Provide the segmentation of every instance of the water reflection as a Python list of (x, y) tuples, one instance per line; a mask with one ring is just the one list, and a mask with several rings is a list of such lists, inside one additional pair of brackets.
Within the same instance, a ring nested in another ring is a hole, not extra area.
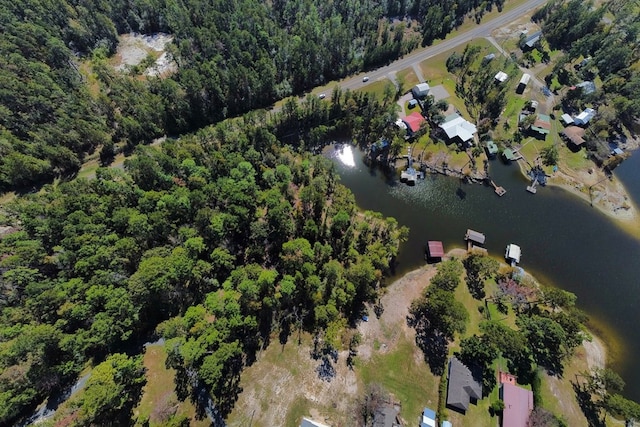
[(337, 159), (345, 166), (353, 168), (356, 165), (352, 146), (347, 144), (336, 144), (334, 152), (335, 158)]
[[(403, 274), (423, 264), (423, 248), (426, 240), (442, 240), (446, 250), (462, 246), (465, 229), (470, 228), (486, 233), (486, 245), (491, 255), (502, 258), (507, 243), (518, 242), (526, 256), (522, 259), (522, 266), (536, 276), (544, 283), (557, 285), (576, 294), (580, 305), (593, 319), (615, 334), (624, 345), (627, 358), (617, 354), (614, 368), (620, 371), (627, 384), (625, 391), (628, 397), (640, 401), (640, 368), (632, 363), (632, 355), (640, 354), (640, 310), (640, 282), (637, 261), (640, 256), (640, 241), (625, 233), (603, 214), (584, 201), (557, 187), (541, 187), (535, 196), (525, 191), (528, 181), (524, 178), (515, 164), (505, 165), (498, 161), (491, 162), (491, 176), (497, 184), (508, 190), (503, 197), (496, 196), (491, 188), (480, 184), (464, 184), (456, 179), (430, 175), (413, 187), (395, 183), (390, 186), (384, 174), (363, 164), (361, 151), (353, 150), (355, 165), (347, 167), (341, 164), (338, 168), (343, 183), (352, 190), (360, 209), (374, 210), (393, 217), (410, 228), (408, 240), (399, 250), (397, 274)], [(640, 166), (632, 170), (622, 169), (638, 181)]]

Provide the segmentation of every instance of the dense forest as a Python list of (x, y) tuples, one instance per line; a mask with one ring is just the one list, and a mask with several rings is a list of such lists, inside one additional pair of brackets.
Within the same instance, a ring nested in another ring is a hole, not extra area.
[[(358, 71), (384, 64), (447, 34), (472, 14), (477, 21), (495, 3), (499, 9), (503, 1), (456, 0), (440, 1), (427, 0), (351, 1), (329, 2), (314, 0), (273, 1), (243, 0), (203, 2), (199, 0), (179, 1), (150, 0), (77, 2), (65, 0), (3, 0), (0, 4), (0, 56), (5, 59), (0, 64), (0, 192), (12, 189), (28, 190), (55, 177), (70, 177), (76, 173), (88, 153), (100, 148), (105, 162), (121, 147), (130, 149), (164, 134), (177, 135), (258, 108), (267, 107), (275, 101)], [(105, 60), (115, 53), (119, 34), (131, 32), (152, 33), (160, 30), (175, 36), (170, 52), (178, 66), (177, 73), (166, 78), (148, 78), (116, 72)]]
[[(303, 330), (315, 333), (328, 349), (339, 346), (337, 333), (361, 315), (363, 303), (375, 299), (407, 230), (392, 219), (370, 212), (358, 212), (352, 193), (339, 183), (331, 162), (323, 157), (296, 153), (275, 136), (288, 127), (288, 117), (310, 124), (319, 116), (335, 124), (328, 132), (340, 130), (353, 120), (351, 109), (383, 117), (387, 106), (371, 96), (338, 93), (332, 102), (289, 107), (278, 121), (282, 127), (267, 125), (252, 115), (206, 128), (193, 135), (167, 141), (160, 147), (139, 147), (122, 169), (100, 168), (94, 180), (79, 179), (53, 186), (47, 184), (41, 192), (15, 199), (2, 219), (5, 233), (0, 243), (0, 424), (6, 424), (50, 394), (67, 387), (90, 361), (106, 379), (95, 379), (71, 416), (77, 425), (100, 424), (115, 417), (125, 426), (143, 384), (139, 358), (123, 356), (155, 333), (166, 339), (170, 365), (182, 373), (177, 389), (182, 399), (208, 390), (222, 415), (232, 408), (242, 367), (255, 361), (255, 353), (275, 336), (284, 342), (291, 333)], [(381, 130), (360, 123), (359, 128), (378, 136)], [(298, 132), (301, 137), (312, 134), (312, 128)]]

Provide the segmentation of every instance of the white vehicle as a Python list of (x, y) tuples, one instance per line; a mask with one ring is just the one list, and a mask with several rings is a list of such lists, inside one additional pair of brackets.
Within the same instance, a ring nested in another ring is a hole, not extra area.
[(369, 81), (369, 77), (368, 76), (364, 76), (366, 77), (363, 77), (363, 82), (365, 82)]
[(323, 99), (327, 96), (326, 95), (325, 93), (321, 93), (318, 95), (319, 99)]

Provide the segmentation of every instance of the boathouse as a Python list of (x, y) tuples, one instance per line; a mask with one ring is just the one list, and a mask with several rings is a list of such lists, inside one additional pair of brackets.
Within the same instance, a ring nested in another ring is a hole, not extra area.
[(509, 244), (506, 248), (505, 255), (505, 259), (510, 263), (513, 268), (516, 264), (520, 262), (521, 254), (521, 249), (518, 245), (514, 244)]
[(499, 151), (499, 149), (495, 142), (491, 140), (485, 142), (485, 147), (489, 158), (494, 158)]
[(428, 261), (438, 261), (444, 256), (444, 252), (443, 243), (440, 241), (428, 241), (425, 247), (425, 259)]
[(485, 239), (485, 235), (477, 231), (471, 229), (467, 229), (465, 236), (465, 240), (467, 241), (467, 248), (468, 252), (476, 251), (485, 253), (488, 251), (481, 246), (484, 245)]

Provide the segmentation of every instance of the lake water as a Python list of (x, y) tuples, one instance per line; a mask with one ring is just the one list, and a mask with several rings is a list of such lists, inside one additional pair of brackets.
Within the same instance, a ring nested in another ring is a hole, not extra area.
[[(640, 259), (640, 240), (625, 233), (610, 219), (584, 201), (557, 187), (539, 187), (536, 195), (524, 191), (528, 183), (516, 164), (506, 165), (498, 160), (490, 162), (490, 172), (494, 181), (508, 191), (503, 197), (497, 197), (492, 188), (477, 184), (464, 184), (453, 178), (429, 175), (414, 187), (390, 181), (381, 172), (364, 165), (362, 153), (354, 149), (353, 161), (342, 151), (340, 160), (334, 155), (343, 184), (351, 189), (360, 208), (377, 211), (396, 218), (400, 224), (410, 227), (409, 239), (400, 249), (396, 274), (401, 275), (423, 264), (423, 248), (427, 240), (442, 240), (446, 250), (465, 245), (463, 237), (467, 228), (483, 232), (487, 236), (486, 246), (492, 256), (501, 257), (507, 244), (514, 243), (522, 247), (521, 266), (544, 283), (555, 285), (578, 295), (578, 305), (587, 312), (606, 340), (620, 350), (613, 354), (614, 367), (626, 381), (625, 395), (640, 402), (640, 369), (633, 360), (640, 352), (640, 270), (637, 263)], [(619, 167), (615, 175), (625, 183), (638, 205), (640, 200), (640, 152)]]

